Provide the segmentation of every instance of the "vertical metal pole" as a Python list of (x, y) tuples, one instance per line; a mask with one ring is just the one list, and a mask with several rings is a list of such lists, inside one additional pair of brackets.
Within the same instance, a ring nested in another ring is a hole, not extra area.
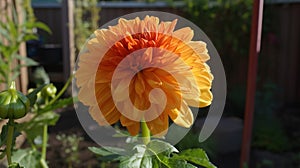
[(252, 133), (253, 116), (255, 103), (256, 82), (257, 74), (257, 70), (258, 54), (260, 50), (261, 33), (262, 25), (263, 4), (263, 0), (254, 0), (254, 2), (252, 12), (252, 20), (251, 31), (250, 48), (249, 55), (248, 74), (247, 84), (246, 101), (245, 112), (244, 125), (241, 155), (240, 168), (242, 168), (249, 163), (249, 159), (251, 143)]

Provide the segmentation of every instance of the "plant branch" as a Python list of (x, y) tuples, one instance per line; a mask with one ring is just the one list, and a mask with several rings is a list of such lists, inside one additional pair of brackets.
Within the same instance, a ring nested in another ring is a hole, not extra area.
[(47, 105), (51, 105), (52, 104), (59, 99), (66, 90), (68, 87), (73, 78), (73, 75), (71, 75), (63, 87), (60, 91)]
[(13, 120), (9, 119), (8, 124), (8, 132), (7, 137), (6, 148), (6, 152), (8, 164), (9, 166), (12, 162), (11, 157), (11, 152), (13, 141), (14, 128), (13, 124)]
[(47, 148), (48, 134), (48, 126), (46, 123), (43, 127), (43, 139), (42, 143), (43, 141), (42, 146), (42, 154), (41, 159), (42, 159), (46, 160), (46, 154)]

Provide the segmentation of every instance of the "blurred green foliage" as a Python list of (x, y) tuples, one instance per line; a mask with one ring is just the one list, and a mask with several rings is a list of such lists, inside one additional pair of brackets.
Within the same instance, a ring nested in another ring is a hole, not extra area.
[(74, 3), (75, 3), (74, 14), (74, 27), (75, 53), (77, 56), (82, 47), (85, 43), (87, 39), (93, 32), (95, 30), (99, 27), (98, 22), (100, 18), (99, 11), (100, 13), (100, 7), (97, 6), (98, 1), (96, 0), (75, 0)]
[(199, 135), (192, 130), (188, 132), (187, 135), (185, 135), (183, 139), (178, 142), (175, 146), (179, 151), (184, 151), (182, 150), (197, 148), (201, 148), (206, 151), (209, 156), (213, 158), (217, 156), (216, 155), (215, 142), (210, 138), (204, 142), (200, 143), (199, 140)]
[(278, 105), (278, 101), (276, 101), (275, 96), (276, 98), (275, 91), (277, 89), (276, 85), (270, 83), (266, 83), (262, 89), (257, 91), (256, 94), (255, 117), (254, 121), (253, 138), (253, 146), (260, 149), (264, 149), (273, 152), (282, 152), (287, 151), (291, 147), (287, 136), (280, 121), (276, 115), (275, 112)]
[(58, 140), (62, 143), (62, 147), (63, 151), (62, 155), (65, 159), (66, 164), (67, 162), (68, 168), (72, 168), (72, 167), (80, 162), (79, 157), (79, 144), (82, 140), (83, 142), (83, 138), (75, 134), (70, 135), (62, 134), (61, 135), (57, 135), (56, 138)]
[[(14, 3), (8, 3), (6, 7), (1, 10), (0, 14), (4, 16), (4, 19), (0, 20), (0, 61), (0, 83), (6, 84), (6, 86), (14, 80), (20, 75), (20, 71), (22, 67), (25, 67), (37, 65), (38, 63), (27, 57), (19, 54), (19, 50), (21, 45), (25, 42), (29, 40), (33, 40), (38, 38), (34, 30), (39, 28), (48, 32), (48, 33), (52, 33), (48, 26), (41, 22), (36, 21), (33, 11), (31, 7), (31, 0), (26, 0), (22, 1), (18, 0), (15, 0)], [(17, 4), (20, 7), (17, 11)]]
[(226, 70), (227, 75), (235, 71), (240, 70), (238, 66), (234, 64), (239, 62), (240, 59), (244, 59), (248, 57), (250, 35), (252, 8), (252, 0), (197, 0), (199, 1), (191, 0), (184, 0), (186, 7), (183, 8), (187, 14), (189, 19), (198, 26), (206, 33), (213, 43), (218, 51)]

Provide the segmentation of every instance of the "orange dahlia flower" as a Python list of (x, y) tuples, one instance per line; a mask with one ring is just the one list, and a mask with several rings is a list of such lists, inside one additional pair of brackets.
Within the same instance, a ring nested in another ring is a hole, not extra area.
[(77, 72), (75, 73), (77, 87), (80, 88), (78, 95), (79, 100), (84, 104), (89, 106), (89, 112), (94, 120), (101, 126), (110, 125), (114, 124), (119, 121), (125, 127), (126, 127), (131, 135), (135, 135), (139, 133), (140, 129), (140, 122), (145, 121), (152, 135), (163, 135), (167, 132), (169, 125), (169, 118), (177, 125), (188, 128), (192, 125), (194, 118), (189, 106), (200, 107), (204, 107), (210, 105), (212, 100), (211, 86), (213, 78), (209, 67), (205, 62), (210, 59), (205, 43), (201, 41), (191, 41), (194, 35), (192, 28), (186, 27), (174, 31), (177, 21), (176, 19), (171, 22), (160, 22), (158, 17), (147, 16), (142, 20), (138, 17), (132, 20), (120, 19), (117, 25), (108, 27), (108, 29), (99, 29), (94, 32), (94, 37), (87, 42), (87, 51), (80, 55)]

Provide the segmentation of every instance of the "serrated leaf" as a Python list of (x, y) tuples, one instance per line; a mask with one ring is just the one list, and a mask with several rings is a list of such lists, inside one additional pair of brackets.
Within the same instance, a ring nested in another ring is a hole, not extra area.
[(144, 145), (136, 145), (134, 148), (135, 153), (132, 156), (125, 159), (121, 160), (121, 162), (119, 166), (121, 168), (147, 168), (152, 167), (152, 158), (151, 156), (147, 154), (146, 150), (146, 146)]
[(148, 143), (147, 148), (151, 150), (151, 152), (155, 152), (155, 154), (163, 153), (164, 155), (168, 156), (173, 152), (178, 152), (178, 150), (172, 145), (166, 142), (159, 140), (153, 140)]
[(13, 152), (12, 159), (12, 161), (18, 163), (26, 168), (37, 168), (41, 167), (39, 163), (40, 155), (38, 152), (39, 151), (28, 149), (18, 149), (17, 151)]
[(177, 155), (177, 154), (172, 157), (175, 159), (180, 159), (185, 160), (192, 163), (203, 166), (203, 167), (210, 168), (216, 168), (209, 160), (209, 159), (204, 150), (198, 148), (196, 149), (188, 149), (181, 152)]

